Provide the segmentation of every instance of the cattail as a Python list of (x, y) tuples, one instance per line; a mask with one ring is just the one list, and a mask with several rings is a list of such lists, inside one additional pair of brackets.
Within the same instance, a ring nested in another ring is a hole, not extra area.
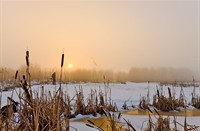
[(23, 80), (26, 80), (25, 75), (23, 75)]
[(15, 81), (17, 79), (18, 73), (18, 69), (15, 74)]
[(157, 90), (157, 94), (159, 98), (160, 97), (159, 90)]
[(23, 85), (27, 86), (27, 82), (24, 74), (23, 76), (24, 84)]
[(29, 51), (27, 49), (26, 54), (26, 55), (29, 59)]
[(193, 76), (193, 94), (195, 98), (196, 95), (195, 91), (196, 93), (195, 88), (195, 80)]
[(168, 86), (169, 97), (171, 100), (172, 97), (170, 88)]
[(29, 92), (27, 88), (27, 84), (26, 79), (24, 74), (23, 77), (24, 82), (22, 86), (22, 87), (25, 92), (26, 98), (30, 103), (31, 101), (31, 94), (30, 96)]
[(121, 117), (121, 111), (118, 115), (118, 119), (122, 118)]
[(27, 49), (26, 54), (26, 65), (29, 66), (29, 51)]
[(30, 57), (26, 56), (26, 65), (29, 66), (29, 58)]
[(61, 69), (63, 67), (64, 61), (64, 54), (62, 54), (61, 65)]

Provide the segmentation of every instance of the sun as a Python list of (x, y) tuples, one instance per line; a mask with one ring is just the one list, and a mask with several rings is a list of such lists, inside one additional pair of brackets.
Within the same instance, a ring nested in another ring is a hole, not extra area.
[(68, 64), (68, 68), (70, 69), (74, 66), (72, 64)]

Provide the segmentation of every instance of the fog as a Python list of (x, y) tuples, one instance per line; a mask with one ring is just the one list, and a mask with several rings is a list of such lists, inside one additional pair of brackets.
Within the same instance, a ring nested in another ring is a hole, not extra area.
[(30, 59), (31, 63), (39, 65), (43, 69), (59, 69), (60, 54), (64, 52), (66, 56), (66, 65), (72, 63), (74, 69), (80, 69), (91, 70), (96, 67), (99, 70), (112, 70), (116, 72), (123, 71), (128, 72), (132, 67), (152, 69), (163, 68), (176, 68), (174, 69), (182, 68), (196, 72), (200, 72), (200, 68), (199, 23), (199, 0), (186, 1), (172, 0), (145, 0), (139, 1), (135, 0), (123, 1), (112, 1), (108, 0), (98, 1), (77, 1), (65, 0), (59, 1), (53, 0), (49, 1), (41, 0), (34, 1), (10, 0), (1, 0), (0, 5), (1, 18), (0, 23), (0, 67), (12, 68), (16, 70), (20, 68), (24, 63), (24, 52), (28, 49), (30, 52)]
[[(193, 79), (197, 82), (200, 78), (198, 74), (190, 70), (183, 68), (144, 68), (132, 67), (129, 71), (125, 72), (121, 71), (105, 70), (91, 69), (93, 70), (84, 69), (80, 69), (69, 71), (71, 70), (65, 69), (63, 71), (63, 76), (62, 80), (64, 83), (71, 82), (109, 82), (119, 82), (119, 83), (131, 81), (134, 82), (148, 82), (146, 81), (155, 82), (176, 82), (174, 81), (181, 82), (191, 82), (194, 80)], [(55, 71), (57, 82), (61, 81), (60, 80), (60, 70), (56, 69), (49, 69), (51, 70), (43, 69), (36, 65), (31, 65), (30, 68), (31, 80), (36, 81), (43, 83), (50, 82), (52, 81), (52, 75)], [(10, 68), (0, 68), (0, 81), (3, 82), (3, 81), (14, 82), (15, 70)], [(26, 66), (24, 65), (19, 68), (18, 79), (22, 81), (22, 76), (26, 74)]]

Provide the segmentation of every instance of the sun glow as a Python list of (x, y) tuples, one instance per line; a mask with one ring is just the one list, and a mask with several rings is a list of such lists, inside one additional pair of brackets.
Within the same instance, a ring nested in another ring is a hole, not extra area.
[(72, 64), (68, 64), (68, 68), (70, 69), (74, 66)]

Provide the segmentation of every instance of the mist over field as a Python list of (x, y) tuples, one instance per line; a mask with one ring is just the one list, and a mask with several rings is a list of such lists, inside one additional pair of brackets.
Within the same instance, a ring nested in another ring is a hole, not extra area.
[[(193, 81), (193, 77), (195, 81), (199, 81), (199, 77), (197, 72), (194, 72), (188, 69), (182, 68), (146, 68), (132, 67), (129, 71), (125, 72), (126, 71), (103, 70), (97, 69), (75, 69), (77, 70), (64, 69), (63, 76), (63, 82), (125, 82), (129, 81), (134, 82), (148, 82), (146, 81), (155, 82), (173, 82), (177, 81), (184, 82), (189, 82)], [(51, 81), (51, 77), (54, 72), (56, 72), (56, 76), (57, 80), (59, 80), (60, 74), (60, 70), (54, 69), (49, 70), (47, 69), (43, 69), (36, 65), (34, 65), (30, 67), (30, 69), (31, 79), (34, 80), (42, 82), (49, 81)], [(15, 71), (14, 69), (8, 68), (0, 68), (0, 81), (6, 81), (4, 80), (14, 79)], [(26, 67), (22, 65), (19, 69), (19, 76), (26, 74)]]

